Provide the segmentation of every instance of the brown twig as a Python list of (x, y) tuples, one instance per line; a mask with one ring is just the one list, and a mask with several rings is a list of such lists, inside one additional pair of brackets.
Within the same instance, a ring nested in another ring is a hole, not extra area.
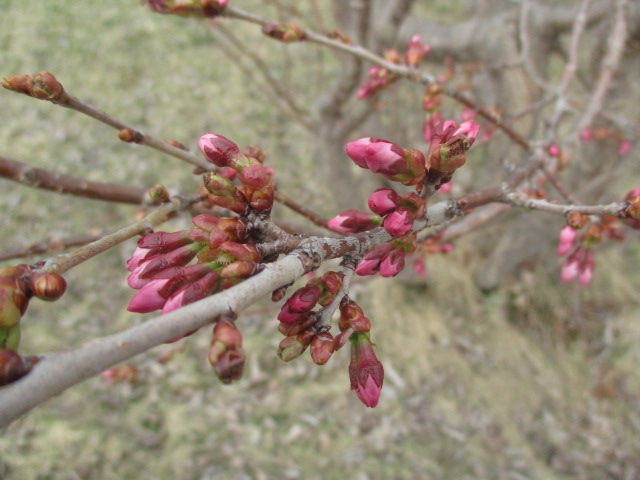
[(107, 183), (93, 182), (35, 167), (31, 165), (0, 156), (0, 176), (27, 186), (51, 191), (62, 194), (66, 194), (98, 200), (138, 205), (142, 204), (147, 196), (147, 190), (142, 188), (125, 186)]
[(45, 261), (44, 266), (37, 271), (46, 272), (62, 273), (87, 260), (137, 235), (148, 231), (160, 224), (169, 219), (172, 214), (178, 211), (188, 208), (192, 205), (200, 200), (200, 197), (174, 197), (170, 202), (159, 207), (141, 220), (102, 237), (94, 242), (67, 253), (63, 253), (56, 256)]
[(51, 253), (63, 250), (67, 248), (83, 245), (98, 240), (103, 235), (84, 235), (82, 236), (71, 237), (65, 238), (51, 237), (47, 239), (10, 252), (0, 253), (0, 261), (4, 261), (19, 258), (28, 257), (36, 254), (45, 253)]

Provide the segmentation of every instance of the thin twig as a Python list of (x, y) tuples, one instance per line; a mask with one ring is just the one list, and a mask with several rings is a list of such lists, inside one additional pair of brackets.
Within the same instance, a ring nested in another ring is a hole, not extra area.
[(109, 183), (93, 182), (35, 167), (29, 164), (12, 160), (0, 155), (0, 176), (30, 187), (47, 190), (62, 194), (66, 194), (98, 200), (138, 205), (142, 204), (147, 196), (147, 190), (142, 188), (125, 186)]

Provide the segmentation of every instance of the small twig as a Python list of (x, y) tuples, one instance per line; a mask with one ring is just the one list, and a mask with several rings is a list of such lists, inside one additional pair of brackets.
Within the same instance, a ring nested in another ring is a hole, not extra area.
[(19, 258), (27, 257), (41, 253), (51, 253), (75, 246), (84, 245), (97, 240), (101, 238), (104, 235), (86, 235), (82, 236), (63, 238), (51, 237), (47, 239), (10, 252), (0, 253), (0, 261), (4, 261)]
[(61, 254), (45, 261), (44, 266), (37, 271), (48, 272), (62, 273), (87, 260), (135, 236), (151, 229), (167, 220), (171, 214), (187, 208), (200, 200), (200, 197), (191, 197), (187, 198), (177, 197), (173, 197), (170, 203), (161, 206), (157, 208), (151, 213), (141, 220), (118, 230), (110, 234), (106, 235), (98, 240), (70, 252)]
[(99, 200), (138, 205), (142, 204), (147, 196), (147, 190), (136, 187), (130, 187), (114, 184), (89, 181), (82, 179), (57, 173), (0, 156), (0, 176), (31, 187), (47, 190), (62, 194), (66, 194)]
[(601, 109), (605, 98), (613, 80), (615, 73), (619, 67), (628, 34), (628, 24), (626, 14), (627, 4), (627, 0), (616, 0), (614, 24), (607, 45), (607, 50), (602, 62), (601, 69), (590, 99), (578, 124), (576, 130), (579, 132), (588, 127), (592, 124), (595, 117)]
[(342, 286), (340, 290), (335, 296), (332, 302), (321, 310), (314, 325), (317, 328), (331, 324), (331, 320), (335, 312), (339, 307), (342, 300), (348, 294), (350, 285), (354, 274), (357, 263), (351, 257), (346, 257), (343, 262), (343, 265), (341, 271), (343, 278)]
[(629, 206), (624, 202), (615, 202), (605, 205), (584, 205), (558, 204), (547, 201), (542, 199), (532, 198), (521, 192), (507, 192), (501, 201), (509, 204), (513, 206), (559, 214), (566, 215), (571, 212), (577, 212), (588, 215), (607, 216), (612, 216), (620, 218), (625, 218), (625, 209)]

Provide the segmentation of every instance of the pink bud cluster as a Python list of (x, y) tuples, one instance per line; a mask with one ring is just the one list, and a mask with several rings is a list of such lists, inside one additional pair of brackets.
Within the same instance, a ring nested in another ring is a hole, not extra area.
[(362, 276), (371, 275), (378, 273), (384, 277), (392, 277), (398, 274), (404, 268), (405, 262), (405, 256), (416, 250), (416, 232), (405, 236), (397, 238), (388, 243), (382, 245), (369, 251), (358, 264), (355, 273)]
[[(603, 236), (613, 240), (621, 241), (624, 237), (619, 221), (615, 217), (605, 216), (593, 221), (587, 216), (576, 212), (571, 212), (567, 218), (567, 225), (560, 230), (559, 241), (557, 249), (557, 255), (566, 257), (561, 270), (561, 280), (568, 283), (576, 279), (580, 285), (585, 286), (591, 282), (595, 268), (595, 258), (594, 247), (602, 241)], [(582, 234), (578, 235), (579, 230), (583, 230)]]
[[(271, 171), (263, 166), (261, 162), (262, 156), (253, 152), (242, 153), (236, 144), (222, 135), (207, 133), (200, 138), (199, 143), (200, 149), (208, 161), (221, 168), (225, 169), (225, 172), (204, 174), (204, 185), (209, 194), (208, 198), (212, 204), (226, 208), (242, 216), (248, 213), (250, 208), (258, 212), (268, 214), (274, 202), (274, 191)], [(233, 181), (234, 176), (241, 182), (241, 186), (236, 186)], [(235, 170), (235, 174), (231, 173), (229, 169)]]
[[(423, 44), (420, 35), (413, 35), (408, 43), (402, 58), (397, 50), (389, 50), (384, 53), (385, 60), (399, 65), (402, 61), (406, 66), (415, 67), (428, 55), (431, 46)], [(386, 88), (399, 79), (397, 75), (391, 72), (386, 68), (378, 66), (372, 66), (368, 73), (368, 79), (362, 84), (358, 90), (357, 95), (358, 99), (365, 99), (373, 96), (378, 92)]]
[(348, 143), (346, 149), (347, 155), (359, 166), (381, 174), (387, 178), (408, 185), (416, 185), (425, 181), (429, 184), (438, 187), (450, 181), (455, 171), (466, 162), (466, 153), (473, 144), (481, 127), (472, 120), (463, 122), (459, 125), (453, 121), (440, 122), (431, 126), (426, 134), (431, 143), (426, 158), (420, 151), (413, 149), (404, 149), (394, 143), (384, 140), (372, 138), (364, 138)]
[[(256, 247), (249, 240), (246, 220), (241, 218), (221, 218), (208, 214), (202, 214), (193, 218), (192, 222), (194, 226), (189, 230), (174, 232), (157, 232), (146, 235), (138, 240), (138, 247), (127, 264), (127, 268), (131, 273), (128, 278), (128, 285), (139, 290), (133, 297), (128, 306), (129, 311), (145, 313), (161, 309), (163, 314), (206, 297), (217, 291), (231, 287), (256, 272), (261, 259)], [(188, 265), (196, 257), (197, 263)]]
[(400, 196), (393, 189), (387, 188), (377, 189), (369, 198), (368, 203), (369, 208), (376, 214), (383, 217), (382, 226), (391, 236), (398, 237), (406, 235), (411, 229), (415, 220), (419, 218), (424, 214), (426, 202), (422, 197), (413, 192)]
[(228, 4), (228, 0), (143, 0), (147, 7), (156, 12), (164, 14), (172, 14), (186, 16), (213, 17), (221, 14)]
[[(278, 330), (286, 337), (280, 343), (278, 350), (278, 355), (283, 361), (287, 362), (299, 357), (309, 346), (312, 360), (319, 365), (324, 365), (334, 352), (334, 340), (327, 325), (316, 326), (319, 311), (312, 311), (319, 304), (323, 309), (331, 304), (342, 287), (343, 275), (337, 272), (330, 271), (318, 278), (312, 279), (303, 287), (299, 289), (284, 303), (278, 316), (280, 323)], [(273, 299), (276, 300), (281, 297), (281, 291), (275, 291)]]

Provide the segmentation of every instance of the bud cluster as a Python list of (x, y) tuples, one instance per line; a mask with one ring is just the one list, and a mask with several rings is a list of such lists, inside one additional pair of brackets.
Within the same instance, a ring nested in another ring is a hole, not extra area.
[[(247, 221), (241, 218), (221, 218), (208, 214), (202, 214), (193, 218), (192, 222), (194, 226), (188, 230), (173, 232), (156, 232), (141, 237), (138, 241), (138, 247), (127, 264), (127, 268), (131, 273), (128, 278), (129, 286), (138, 290), (129, 303), (127, 310), (144, 314), (161, 308), (163, 314), (206, 297), (217, 291), (229, 288), (257, 272), (261, 257), (255, 246), (249, 240)], [(188, 265), (194, 258), (198, 259), (196, 263)]]
[(356, 268), (355, 273), (362, 276), (373, 275), (377, 273), (384, 277), (392, 277), (398, 274), (404, 268), (405, 262), (405, 256), (413, 252), (417, 248), (416, 237), (416, 232), (397, 238), (389, 242), (371, 250), (363, 257)]
[(368, 201), (368, 206), (374, 213), (383, 217), (382, 226), (389, 234), (395, 237), (406, 235), (411, 229), (415, 220), (419, 218), (424, 214), (426, 202), (422, 197), (413, 192), (400, 196), (393, 189), (387, 188), (382, 188), (373, 192)]
[(342, 287), (343, 275), (337, 272), (329, 271), (320, 277), (311, 280), (303, 287), (294, 292), (283, 305), (277, 318), (280, 322), (279, 330), (286, 338), (281, 341), (278, 351), (278, 356), (284, 361), (289, 361), (301, 355), (309, 346), (312, 359), (317, 365), (323, 365), (328, 361), (334, 350), (333, 337), (328, 331), (327, 326), (316, 327), (319, 311), (312, 311), (316, 306), (327, 307), (332, 303)]
[[(204, 175), (204, 185), (208, 193), (209, 200), (212, 204), (226, 208), (242, 216), (246, 215), (251, 209), (261, 213), (269, 213), (274, 201), (274, 190), (271, 170), (264, 167), (261, 162), (263, 158), (261, 151), (255, 149), (243, 154), (235, 143), (223, 136), (211, 133), (207, 133), (200, 138), (199, 146), (206, 159), (210, 162), (227, 171), (215, 173), (211, 172)], [(233, 181), (236, 176), (242, 185), (236, 186)]]
[(241, 378), (244, 368), (246, 356), (242, 347), (242, 336), (234, 322), (236, 315), (232, 313), (228, 313), (221, 316), (214, 326), (208, 354), (208, 360), (218, 377), (224, 384), (228, 384)]
[[(594, 247), (602, 241), (603, 235), (610, 239), (621, 241), (624, 237), (620, 224), (615, 217), (606, 216), (593, 220), (589, 216), (573, 211), (567, 217), (567, 225), (560, 230), (559, 241), (557, 249), (557, 255), (566, 257), (561, 270), (561, 280), (568, 283), (576, 279), (580, 285), (585, 286), (591, 282), (595, 268), (595, 260)], [(578, 236), (578, 230), (583, 230), (582, 234)]]
[[(409, 41), (402, 57), (398, 51), (394, 50), (388, 50), (384, 52), (384, 56), (387, 61), (396, 64), (400, 64), (401, 62), (410, 67), (417, 67), (422, 60), (426, 57), (430, 50), (430, 46), (423, 44), (419, 35), (413, 35)], [(379, 66), (372, 66), (368, 72), (368, 78), (359, 88), (356, 96), (360, 99), (365, 99), (373, 96), (379, 91), (388, 87), (398, 79), (397, 75), (391, 72), (386, 68)]]

